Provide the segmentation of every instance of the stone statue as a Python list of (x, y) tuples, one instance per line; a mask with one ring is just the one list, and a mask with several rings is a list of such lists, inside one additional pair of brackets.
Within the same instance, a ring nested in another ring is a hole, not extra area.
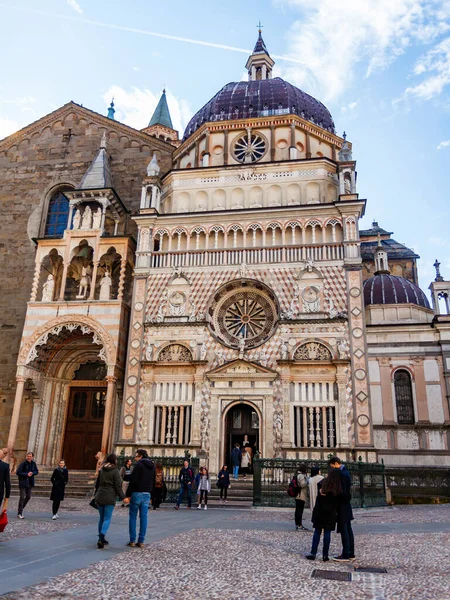
[(87, 230), (92, 228), (92, 212), (90, 207), (86, 205), (86, 207), (83, 214), (81, 224), (81, 229), (83, 230)]
[(166, 306), (168, 301), (168, 293), (166, 288), (163, 293), (161, 298), (161, 302), (158, 310), (156, 318), (156, 322), (163, 322), (166, 310)]
[(80, 229), (81, 219), (81, 213), (79, 208), (77, 208), (73, 219), (73, 229), (76, 230)]
[(49, 274), (46, 281), (45, 281), (43, 285), (42, 296), (42, 302), (49, 302), (53, 301), (55, 283), (54, 278), (52, 274)]
[(259, 361), (262, 366), (267, 367), (269, 358), (265, 351), (263, 350), (261, 350), (259, 354)]
[(145, 351), (145, 357), (146, 361), (152, 361), (153, 359), (153, 344), (149, 343), (146, 348)]
[(242, 333), (241, 336), (239, 339), (238, 345), (239, 353), (239, 359), (243, 359), (245, 354), (245, 346), (246, 342), (244, 337)]
[(160, 167), (157, 160), (156, 154), (154, 153), (152, 158), (147, 167), (147, 175), (150, 176), (158, 176), (160, 171)]
[(79, 299), (85, 299), (87, 295), (89, 286), (91, 285), (91, 266), (82, 267), (82, 272), (79, 287), (79, 292), (76, 298)]
[(337, 346), (339, 357), (339, 359), (344, 359), (348, 357), (348, 346), (346, 340), (342, 338), (338, 341)]
[(105, 273), (103, 277), (100, 282), (100, 294), (99, 299), (102, 300), (110, 300), (111, 298), (111, 290), (112, 282), (109, 271), (105, 269)]
[(206, 340), (205, 342), (204, 340), (200, 348), (200, 360), (206, 360), (207, 350)]
[(196, 316), (197, 310), (197, 308), (195, 303), (191, 298), (190, 300), (190, 307), (189, 322), (195, 322), (197, 318)]
[(274, 432), (276, 441), (281, 442), (282, 438), (282, 429), (283, 425), (282, 418), (280, 414), (275, 415), (274, 424)]
[(241, 278), (246, 278), (248, 274), (248, 271), (247, 264), (244, 262), (240, 265), (239, 272)]
[(280, 348), (281, 352), (281, 360), (287, 360), (288, 358), (288, 347), (286, 343), (286, 342), (283, 341), (281, 344)]
[(93, 213), (92, 226), (93, 229), (100, 229), (101, 225), (102, 215), (102, 210), (99, 206), (96, 211)]

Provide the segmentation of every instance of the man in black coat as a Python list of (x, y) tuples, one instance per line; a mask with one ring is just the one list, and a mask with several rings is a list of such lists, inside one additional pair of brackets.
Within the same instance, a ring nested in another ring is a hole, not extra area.
[(10, 476), (9, 464), (1, 460), (0, 461), (0, 507), (1, 507), (3, 499), (5, 499), (2, 510), (7, 510), (8, 501), (10, 496), (11, 489)]
[(351, 487), (352, 483), (350, 474), (340, 458), (336, 456), (329, 458), (328, 465), (332, 468), (340, 469), (342, 491), (343, 489), (342, 500), (338, 506), (338, 515), (337, 519), (338, 531), (341, 535), (342, 545), (342, 551), (340, 555), (332, 558), (334, 561), (343, 562), (348, 562), (355, 558), (354, 541), (354, 536), (350, 522), (354, 519), (351, 504)]
[(188, 495), (187, 496), (188, 506), (187, 508), (191, 509), (191, 495), (192, 487), (194, 480), (194, 471), (190, 465), (188, 460), (184, 460), (184, 464), (180, 471), (179, 479), (180, 483), (180, 489), (179, 494), (176, 505), (174, 508), (178, 510), (182, 502), (184, 494)]
[(19, 481), (19, 489), (20, 497), (18, 507), (18, 518), (23, 520), (23, 511), (31, 497), (31, 491), (35, 484), (34, 477), (38, 475), (39, 472), (36, 464), (34, 460), (34, 452), (29, 452), (26, 457), (26, 460), (21, 463), (16, 471)]
[(139, 511), (140, 523), (140, 527), (137, 542), (138, 547), (143, 548), (147, 529), (149, 504), (154, 489), (155, 479), (155, 472), (154, 463), (149, 459), (146, 449), (137, 449), (135, 453), (135, 465), (132, 471), (129, 484), (124, 504), (130, 504), (129, 521), (129, 530), (130, 540), (127, 544), (132, 547), (136, 546), (136, 535), (137, 515)]

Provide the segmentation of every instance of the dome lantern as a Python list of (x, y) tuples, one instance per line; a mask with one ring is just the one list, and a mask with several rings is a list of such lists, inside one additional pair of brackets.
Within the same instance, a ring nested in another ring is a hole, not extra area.
[(275, 63), (268, 53), (265, 43), (262, 37), (261, 24), (258, 24), (258, 38), (254, 48), (253, 52), (248, 59), (246, 64), (246, 68), (248, 72), (248, 80), (253, 81), (271, 79), (272, 75), (272, 69)]

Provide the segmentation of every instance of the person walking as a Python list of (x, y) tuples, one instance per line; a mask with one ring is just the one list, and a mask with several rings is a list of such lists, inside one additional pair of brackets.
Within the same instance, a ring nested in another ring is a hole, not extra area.
[(64, 501), (65, 489), (69, 479), (68, 470), (63, 459), (59, 461), (58, 467), (54, 469), (51, 479), (52, 487), (50, 498), (53, 502), (52, 507), (52, 519), (55, 520), (59, 518), (58, 513), (61, 501)]
[(250, 457), (249, 453), (247, 452), (245, 448), (244, 448), (241, 454), (241, 468), (242, 472), (244, 475), (244, 480), (246, 480), (248, 471), (249, 471)]
[[(126, 495), (130, 480), (131, 476), (132, 466), (132, 461), (130, 457), (121, 468), (120, 470), (120, 474), (122, 481), (122, 489), (125, 495)], [(126, 506), (124, 505), (126, 504), (122, 503), (122, 507)]]
[(208, 469), (204, 467), (200, 478), (198, 487), (200, 492), (197, 509), (202, 509), (202, 502), (204, 497), (204, 510), (207, 510), (208, 494), (211, 490), (211, 484)]
[(179, 476), (180, 488), (179, 494), (176, 505), (174, 509), (178, 510), (182, 502), (185, 493), (187, 495), (188, 509), (191, 509), (191, 497), (192, 485), (194, 481), (194, 472), (190, 465), (188, 460), (184, 460), (183, 468), (182, 466)]
[(337, 516), (337, 530), (341, 535), (342, 547), (342, 551), (340, 555), (332, 558), (336, 562), (348, 562), (355, 559), (354, 536), (352, 529), (351, 522), (354, 519), (351, 504), (351, 475), (339, 457), (334, 456), (329, 459), (328, 464), (332, 468), (338, 470), (340, 474), (342, 490), (338, 507)]
[[(3, 514), (7, 509), (11, 491), (10, 470), (9, 464), (0, 459), (0, 514)], [(3, 506), (1, 505), (3, 501)]]
[(228, 468), (226, 464), (224, 464), (218, 474), (218, 481), (217, 483), (220, 490), (220, 503), (227, 502), (227, 495), (228, 489), (230, 485), (230, 474)]
[(314, 465), (311, 469), (311, 475), (308, 480), (309, 492), (310, 503), (310, 507), (311, 513), (315, 506), (318, 491), (317, 490), (318, 483), (325, 478), (320, 474), (320, 468)]
[(141, 448), (136, 450), (135, 457), (136, 463), (132, 472), (131, 477), (127, 491), (127, 497), (125, 502), (130, 504), (129, 521), (129, 541), (127, 545), (131, 547), (136, 547), (136, 531), (137, 517), (138, 511), (140, 520), (139, 533), (137, 540), (137, 546), (143, 549), (148, 523), (148, 514), (150, 499), (153, 493), (155, 484), (155, 471), (154, 464), (150, 459), (146, 450)]
[(308, 485), (306, 475), (306, 465), (300, 465), (296, 476), (298, 493), (295, 499), (296, 506), (295, 511), (295, 522), (296, 530), (307, 531), (309, 530), (303, 526), (302, 521), (303, 513), (305, 505), (307, 498), (307, 487)]
[(332, 470), (327, 478), (319, 482), (318, 487), (318, 492), (312, 516), (312, 520), (314, 528), (311, 551), (305, 556), (309, 560), (315, 560), (322, 532), (324, 532), (322, 553), (324, 562), (329, 561), (329, 549), (331, 538), (331, 532), (335, 530), (337, 521), (337, 513), (339, 501), (342, 494), (341, 476), (337, 470)]
[(35, 483), (34, 479), (39, 473), (37, 466), (34, 460), (34, 452), (28, 452), (25, 459), (19, 466), (16, 472), (19, 482), (19, 495), (18, 512), (17, 516), (20, 520), (24, 518), (23, 511), (31, 498), (31, 493)]
[(203, 467), (200, 467), (198, 472), (195, 477), (195, 481), (194, 479), (196, 489), (197, 497), (197, 504), (199, 504), (200, 494), (200, 481), (201, 477), (203, 474)]
[(166, 500), (167, 488), (164, 477), (164, 472), (163, 467), (161, 463), (157, 463), (155, 467), (155, 484), (153, 493), (151, 497), (151, 503), (154, 511)]
[(242, 453), (240, 449), (239, 443), (235, 443), (233, 449), (231, 453), (231, 461), (233, 469), (233, 474), (234, 480), (238, 480), (239, 469), (241, 464)]
[(125, 496), (122, 490), (122, 482), (119, 471), (117, 467), (117, 458), (115, 454), (108, 454), (99, 472), (95, 485), (96, 493), (94, 498), (99, 512), (98, 535), (97, 547), (101, 549), (109, 543), (105, 538), (110, 525), (116, 501), (117, 495), (122, 501)]

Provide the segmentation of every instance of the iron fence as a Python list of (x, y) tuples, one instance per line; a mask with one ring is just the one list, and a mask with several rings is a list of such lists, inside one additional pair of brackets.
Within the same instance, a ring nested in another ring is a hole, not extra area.
[[(253, 462), (253, 506), (268, 506), (293, 507), (293, 499), (286, 493), (289, 483), (301, 465), (305, 466), (309, 474), (313, 466), (319, 467), (322, 474), (326, 475), (328, 468), (327, 462), (314, 460), (262, 459), (255, 458)], [(384, 465), (379, 463), (366, 463), (360, 461), (345, 463), (352, 479), (352, 507), (370, 507), (386, 505), (386, 492), (384, 470)]]
[[(184, 456), (174, 457), (163, 456), (165, 457), (149, 456), (149, 457), (155, 464), (159, 464), (163, 467), (164, 473), (164, 478), (167, 489), (167, 496), (165, 502), (172, 503), (176, 502), (180, 488), (179, 478), (180, 470), (183, 466), (185, 460), (189, 460), (190, 464), (194, 471), (194, 474), (198, 472), (200, 461), (200, 459), (196, 457), (191, 457), (188, 453)], [(129, 458), (134, 462), (134, 456), (127, 456), (122, 452), (118, 457), (118, 464), (119, 470)]]
[(424, 503), (432, 501), (439, 502), (450, 502), (450, 469), (442, 467), (386, 467), (385, 472), (387, 486), (393, 503)]

